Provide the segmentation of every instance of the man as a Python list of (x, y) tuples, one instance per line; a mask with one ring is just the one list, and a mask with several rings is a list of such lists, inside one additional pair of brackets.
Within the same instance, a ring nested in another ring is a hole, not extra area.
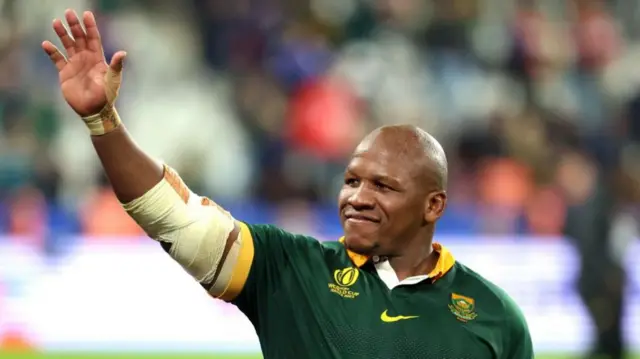
[[(92, 141), (115, 193), (130, 216), (212, 295), (235, 304), (254, 323), (265, 358), (452, 358), (478, 358), (533, 359), (532, 344), (524, 318), (516, 306), (504, 292), (455, 260), (448, 250), (432, 241), (434, 226), (446, 207), (447, 164), (444, 153), (437, 141), (423, 131), (409, 126), (386, 127), (374, 131), (358, 146), (348, 167), (339, 200), (340, 213), (345, 235), (339, 242), (321, 243), (313, 238), (289, 233), (272, 226), (246, 224), (236, 220), (212, 201), (192, 193), (172, 169), (153, 160), (137, 147), (122, 125), (114, 106), (121, 80), (124, 52), (117, 52), (108, 66), (105, 62), (99, 33), (93, 14), (86, 12), (82, 15), (86, 34), (75, 12), (67, 9), (65, 16), (73, 37), (68, 34), (60, 20), (54, 20), (53, 27), (69, 55), (67, 59), (51, 42), (43, 42), (43, 48), (58, 68), (62, 92), (66, 100), (88, 126)], [(168, 310), (181, 311), (181, 303), (167, 303)]]

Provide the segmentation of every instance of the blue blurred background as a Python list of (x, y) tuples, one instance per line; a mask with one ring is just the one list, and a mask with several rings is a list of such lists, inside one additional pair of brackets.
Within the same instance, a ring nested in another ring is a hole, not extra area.
[[(346, 159), (363, 134), (382, 124), (416, 123), (439, 139), (448, 153), (450, 169), (449, 207), (438, 227), (438, 239), (452, 248), (457, 257), (509, 290), (528, 315), (537, 349), (547, 352), (617, 351), (622, 336), (627, 346), (640, 350), (640, 282), (637, 233), (640, 205), (640, 2), (629, 0), (296, 0), (94, 0), (0, 0), (0, 346), (54, 349), (151, 349), (258, 350), (251, 327), (232, 307), (210, 301), (169, 262), (124, 213), (106, 183), (86, 131), (60, 97), (56, 71), (38, 45), (45, 39), (55, 39), (49, 24), (67, 8), (95, 10), (108, 56), (121, 48), (128, 52), (124, 84), (117, 106), (124, 121), (142, 148), (176, 168), (194, 191), (215, 199), (242, 221), (268, 223), (331, 240), (341, 235), (334, 204)], [(185, 318), (165, 319), (165, 326), (151, 325), (158, 292), (174, 300), (190, 301), (210, 315), (207, 324), (224, 318), (226, 334), (203, 324), (201, 332), (177, 330)], [(140, 256), (148, 257), (149, 269), (134, 264)], [(117, 301), (123, 294), (132, 301)]]

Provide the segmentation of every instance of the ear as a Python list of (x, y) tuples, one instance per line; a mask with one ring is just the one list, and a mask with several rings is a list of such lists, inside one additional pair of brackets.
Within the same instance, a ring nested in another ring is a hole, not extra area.
[(442, 191), (433, 192), (428, 195), (425, 205), (424, 218), (425, 222), (429, 224), (435, 223), (442, 215), (446, 207), (447, 201), (447, 197), (446, 192)]

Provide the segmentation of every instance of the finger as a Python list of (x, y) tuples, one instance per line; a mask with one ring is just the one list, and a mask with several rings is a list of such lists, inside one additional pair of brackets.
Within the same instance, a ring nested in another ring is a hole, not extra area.
[(122, 71), (125, 57), (126, 57), (127, 53), (123, 51), (119, 51), (115, 54), (114, 54), (109, 65), (112, 70), (117, 74), (118, 74)]
[(69, 9), (65, 11), (65, 17), (75, 41), (75, 47), (76, 51), (81, 51), (87, 48), (87, 40), (85, 32), (75, 11)]
[(69, 57), (73, 56), (75, 53), (75, 42), (73, 38), (72, 38), (67, 30), (61, 20), (57, 19), (54, 19), (53, 24), (53, 28), (55, 32), (61, 41)]
[(67, 63), (67, 61), (65, 57), (58, 49), (54, 44), (48, 41), (42, 42), (42, 47), (56, 67), (60, 72), (64, 68)]
[(113, 55), (111, 61), (109, 71), (107, 71), (106, 80), (107, 85), (105, 89), (107, 98), (109, 103), (113, 104), (118, 95), (119, 90), (122, 80), (122, 72), (124, 59), (126, 56), (126, 52), (120, 51)]
[(103, 48), (100, 35), (95, 17), (93, 13), (89, 11), (83, 12), (83, 22), (86, 30), (87, 40), (87, 44), (88, 48), (94, 51), (98, 52), (103, 52)]

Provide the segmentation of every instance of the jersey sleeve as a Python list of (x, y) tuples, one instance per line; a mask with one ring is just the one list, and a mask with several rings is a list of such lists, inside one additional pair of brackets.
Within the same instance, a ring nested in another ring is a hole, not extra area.
[(505, 359), (533, 359), (534, 357), (533, 345), (527, 322), (520, 308), (509, 298), (507, 298), (507, 327), (509, 331), (506, 336), (508, 341), (505, 345), (506, 349), (502, 358)]
[(240, 222), (240, 252), (232, 274), (231, 280), (221, 298), (222, 299), (235, 305), (251, 319), (255, 318), (261, 300), (264, 301), (267, 296), (275, 291), (280, 287), (283, 274), (293, 265), (302, 265), (308, 262), (308, 258), (321, 246), (315, 238), (290, 233), (272, 225), (251, 225)]

